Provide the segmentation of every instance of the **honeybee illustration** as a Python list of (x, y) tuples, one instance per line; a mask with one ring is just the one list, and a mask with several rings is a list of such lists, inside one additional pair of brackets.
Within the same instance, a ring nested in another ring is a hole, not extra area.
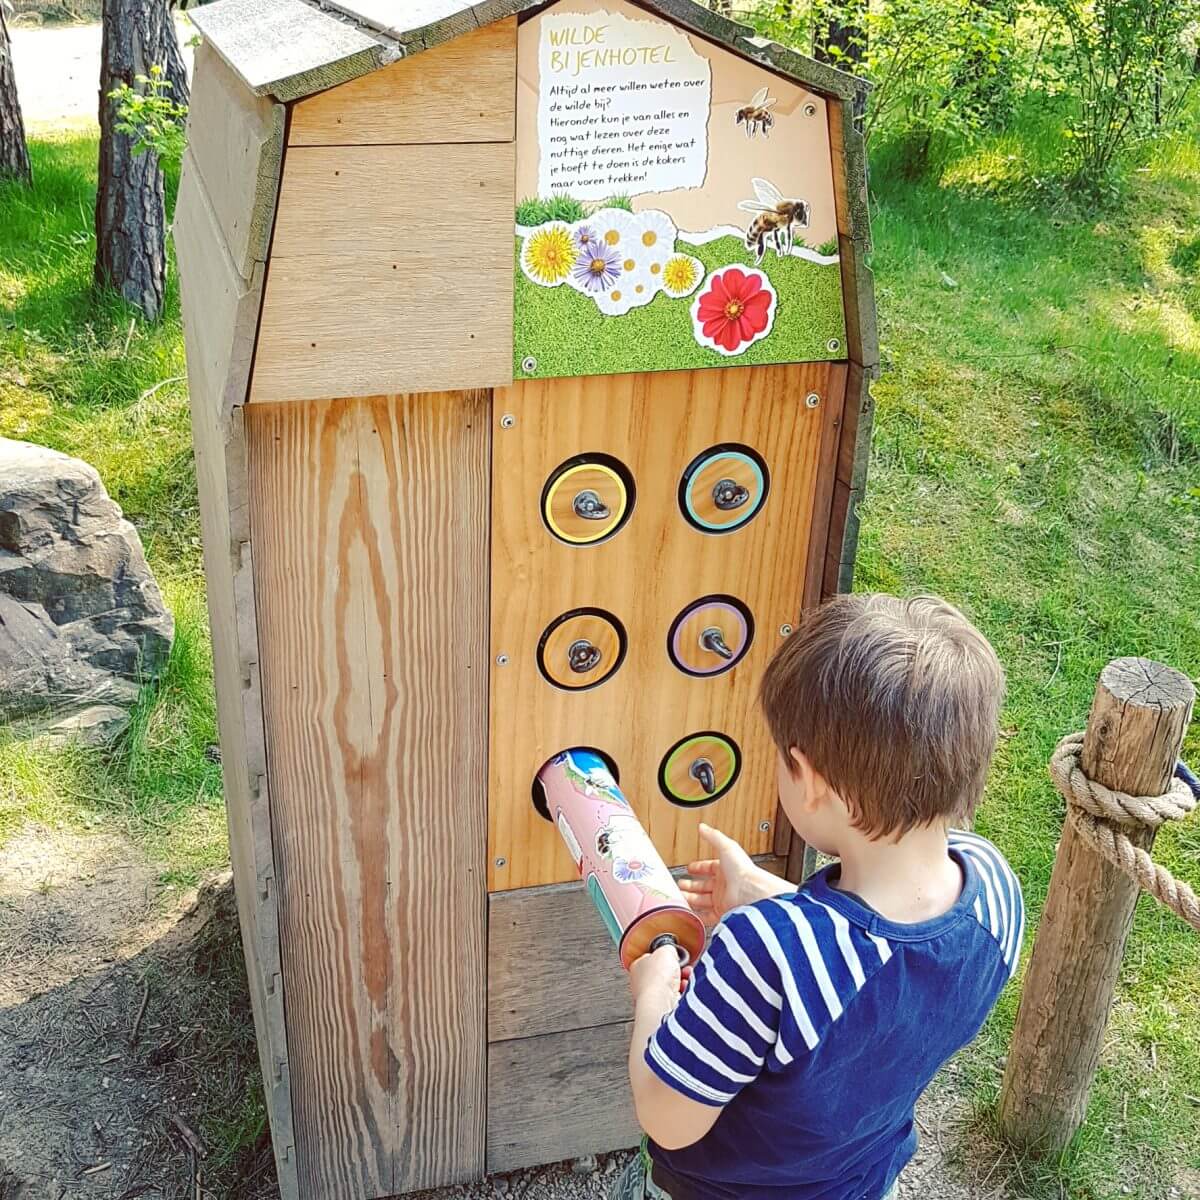
[(745, 124), (747, 136), (752, 139), (761, 128), (764, 138), (769, 136), (769, 131), (774, 123), (774, 118), (769, 110), (776, 104), (776, 99), (769, 96), (768, 88), (764, 86), (757, 91), (747, 104), (738, 110), (735, 117), (735, 124)]
[(789, 254), (794, 246), (796, 228), (808, 228), (812, 210), (806, 200), (786, 199), (773, 184), (766, 180), (755, 177), (752, 182), (758, 201), (743, 201), (738, 204), (739, 209), (756, 214), (747, 229), (745, 237), (746, 248), (756, 253), (755, 265), (761, 264), (769, 239), (779, 257)]

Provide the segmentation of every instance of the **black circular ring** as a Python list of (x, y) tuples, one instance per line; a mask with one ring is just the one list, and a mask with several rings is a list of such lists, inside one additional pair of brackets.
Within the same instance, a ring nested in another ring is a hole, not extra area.
[[(623, 623), (611, 612), (598, 607), (580, 607), (562, 613), (547, 625), (540, 636), (536, 652), (536, 659), (539, 670), (546, 682), (557, 689), (570, 692), (586, 691), (601, 685), (613, 676), (622, 665), (628, 648), (628, 637)], [(616, 658), (610, 667), (599, 679), (573, 687), (569, 687), (555, 680), (548, 671), (544, 655), (546, 643), (554, 631), (565, 622), (580, 616), (596, 616), (608, 622), (617, 631), (618, 647)]]
[[(763, 510), (770, 490), (770, 471), (761, 454), (750, 446), (741, 443), (727, 442), (711, 446), (692, 459), (682, 474), (678, 487), (678, 502), (680, 511), (689, 525), (705, 534), (718, 535), (735, 532), (743, 528)], [(762, 489), (750, 514), (743, 519), (726, 527), (717, 528), (704, 525), (690, 511), (688, 501), (688, 487), (693, 475), (709, 462), (724, 454), (738, 454), (749, 458), (760, 471), (762, 479)]]
[[(685, 606), (674, 619), (667, 633), (666, 644), (668, 657), (676, 668), (693, 678), (715, 678), (732, 669), (745, 657), (752, 645), (755, 633), (754, 618), (749, 608), (738, 598), (728, 594), (710, 594), (701, 597)], [(689, 669), (679, 662), (675, 656), (674, 644), (675, 634), (681, 624), (698, 608), (713, 603), (724, 603), (736, 609), (746, 622), (746, 637), (741, 651), (715, 671), (697, 672)]]
[[(543, 486), (539, 500), (539, 511), (544, 527), (557, 541), (574, 548), (584, 549), (599, 545), (611, 539), (627, 524), (633, 512), (636, 499), (636, 488), (632, 474), (625, 463), (613, 456), (597, 452), (575, 455), (559, 464), (548, 476)], [(554, 485), (562, 475), (575, 468), (592, 464), (608, 468), (619, 477), (626, 490), (626, 502), (624, 511), (611, 530), (601, 537), (591, 541), (577, 542), (561, 537), (551, 525), (547, 517), (547, 500)]]

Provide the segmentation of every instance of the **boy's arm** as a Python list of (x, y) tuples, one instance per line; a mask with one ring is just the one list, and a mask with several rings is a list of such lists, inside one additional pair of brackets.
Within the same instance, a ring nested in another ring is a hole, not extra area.
[(711, 1129), (723, 1107), (696, 1101), (668, 1085), (653, 1072), (645, 1060), (646, 1048), (652, 1036), (680, 1000), (681, 973), (673, 947), (663, 947), (634, 963), (630, 971), (634, 1002), (634, 1018), (629, 1057), (629, 1072), (636, 1113), (640, 1126), (655, 1143), (669, 1150), (681, 1148), (697, 1141)]

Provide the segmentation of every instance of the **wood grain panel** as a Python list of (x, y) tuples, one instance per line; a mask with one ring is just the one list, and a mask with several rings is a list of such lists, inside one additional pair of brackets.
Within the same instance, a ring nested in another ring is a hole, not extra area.
[(294, 147), (287, 154), (250, 396), (252, 403), (486, 387), (512, 381), (513, 147), (507, 143), (482, 146)]
[[(495, 431), (493, 460), (492, 651), (509, 655), (509, 664), (492, 672), (489, 816), (489, 886), (492, 891), (569, 880), (574, 870), (553, 829), (537, 815), (528, 798), (533, 774), (551, 754), (574, 745), (593, 745), (616, 759), (623, 787), (669, 865), (695, 857), (701, 819), (718, 825), (756, 854), (770, 850), (775, 812), (774, 750), (755, 703), (755, 687), (785, 623), (794, 624), (800, 612), (822, 427), (822, 407), (807, 409), (804, 396), (815, 391), (826, 405), (844, 386), (845, 364), (828, 363), (522, 382), (496, 395), (494, 412), (514, 415), (514, 427)], [(579, 453), (606, 453), (626, 463), (636, 481), (637, 505), (626, 527), (601, 545), (575, 548), (553, 539), (540, 520), (539, 499), (544, 482), (558, 464)], [(766, 458), (773, 480), (763, 513), (732, 534), (706, 535), (687, 524), (676, 503), (680, 472), (704, 449), (727, 440), (748, 443)], [(534, 654), (541, 631), (561, 612), (584, 606), (604, 607), (624, 623), (629, 641), (625, 664), (593, 691), (571, 693), (552, 688), (537, 671)], [(676, 614), (701, 595), (729, 592), (749, 605), (758, 630), (747, 656), (728, 673), (701, 680), (679, 672), (667, 659), (666, 636)], [(670, 804), (658, 793), (657, 774), (661, 757), (680, 737), (708, 729), (732, 735), (744, 753), (744, 768), (733, 790), (711, 807), (689, 810)]]
[[(594, 905), (580, 882), (496, 893), (489, 897), (488, 958), (488, 1039), (493, 1042), (627, 1021), (631, 1010), (629, 981)], [(757, 865), (782, 877), (787, 860), (770, 855), (757, 859)]]
[(202, 43), (196, 52), (187, 124), (188, 148), (203, 177), (229, 252), (240, 274), (248, 278), (255, 263), (266, 259), (277, 193), (283, 148), (284, 106), (254, 94), (210, 46)]
[(505, 1171), (633, 1146), (641, 1139), (628, 1082), (627, 1059), (632, 1023), (622, 1023), (491, 1044), (488, 1050), (488, 1110), (487, 1171)]
[(264, 703), (272, 794), (299, 1171), (304, 1194), (373, 1197), (475, 1177), (483, 1166), (485, 980), (483, 871), (487, 642), (486, 618), (487, 398), (473, 393), (250, 407), (247, 421)]
[(511, 141), (515, 133), (516, 18), (510, 18), (476, 29), (425, 53), (402, 60), (369, 75), (297, 103), (291, 112), (290, 145), (348, 145)]

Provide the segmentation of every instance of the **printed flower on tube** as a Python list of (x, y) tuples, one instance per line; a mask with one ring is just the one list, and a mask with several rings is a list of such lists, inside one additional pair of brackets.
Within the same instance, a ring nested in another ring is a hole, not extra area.
[(568, 277), (580, 252), (569, 226), (561, 222), (550, 222), (537, 228), (526, 237), (521, 253), (520, 262), (525, 275), (533, 282), (542, 286), (555, 287)]
[(694, 301), (691, 309), (694, 335), (698, 343), (727, 356), (739, 355), (770, 332), (776, 309), (776, 294), (768, 279), (761, 271), (730, 266), (713, 272), (708, 281), (708, 286)]
[(579, 251), (572, 273), (573, 279), (587, 291), (596, 292), (608, 292), (621, 275), (621, 262), (619, 254), (613, 249), (600, 242)]
[(573, 236), (578, 249), (587, 249), (596, 245), (600, 240), (596, 231), (586, 224), (576, 225)]
[(614, 878), (620, 883), (636, 883), (648, 877), (652, 872), (651, 865), (646, 861), (634, 858), (629, 859), (617, 858), (613, 860), (612, 871)]

